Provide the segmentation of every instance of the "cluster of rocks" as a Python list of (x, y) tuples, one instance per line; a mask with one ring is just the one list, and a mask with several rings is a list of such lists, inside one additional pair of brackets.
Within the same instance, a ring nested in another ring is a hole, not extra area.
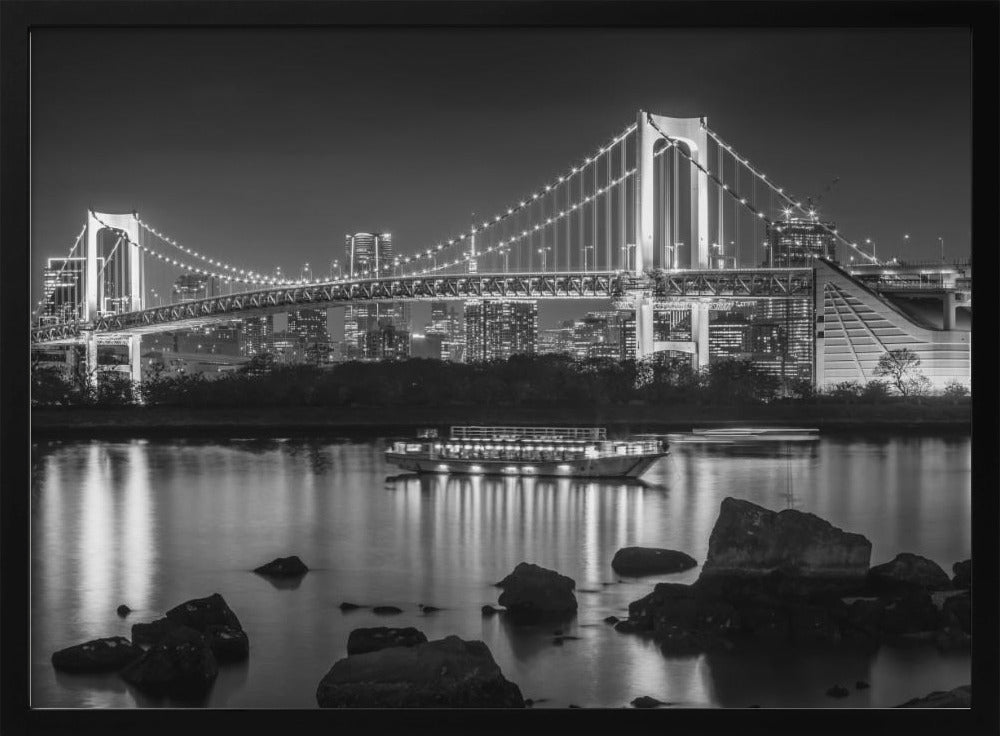
[(221, 595), (216, 593), (208, 597), (190, 600), (167, 611), (165, 617), (149, 623), (135, 623), (132, 628), (132, 642), (123, 637), (111, 637), (94, 640), (55, 652), (52, 656), (53, 666), (58, 670), (75, 673), (117, 672), (127, 682), (150, 695), (167, 695), (180, 699), (199, 699), (206, 695), (217, 677), (219, 664), (245, 660), (249, 654), (249, 641), (236, 615), (229, 607)]
[(319, 707), (402, 708), (436, 707), (441, 708), (524, 708), (525, 703), (518, 686), (505, 678), (487, 646), (482, 641), (466, 641), (454, 635), (429, 642), (423, 633), (413, 627), (397, 629), (380, 627), (352, 630), (348, 640), (348, 656), (336, 662), (318, 685), (316, 696)]
[(654, 636), (666, 654), (686, 654), (731, 648), (748, 639), (805, 645), (825, 645), (852, 642), (865, 646), (922, 641), (932, 642), (943, 648), (969, 647), (971, 630), (971, 561), (955, 563), (953, 580), (934, 562), (905, 552), (886, 564), (870, 567), (871, 543), (861, 535), (845, 532), (815, 515), (792, 509), (774, 512), (744, 500), (725, 498), (709, 541), (709, 550), (699, 578), (691, 584), (660, 583), (650, 594), (630, 604), (628, 619), (614, 623), (617, 631)]

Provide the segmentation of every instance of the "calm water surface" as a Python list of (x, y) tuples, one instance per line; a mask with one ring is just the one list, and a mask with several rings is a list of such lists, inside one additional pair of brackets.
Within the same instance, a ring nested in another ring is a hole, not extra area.
[[(129, 635), (132, 623), (153, 620), (181, 601), (220, 592), (238, 615), (251, 641), (249, 662), (222, 668), (206, 705), (213, 707), (315, 707), (316, 685), (336, 660), (345, 656), (349, 631), (366, 626), (417, 626), (432, 640), (450, 634), (486, 642), (507, 678), (541, 706), (621, 707), (640, 694), (692, 707), (798, 706), (881, 707), (970, 682), (970, 657), (933, 650), (881, 648), (874, 656), (838, 651), (821, 655), (780, 651), (667, 658), (651, 642), (615, 632), (602, 618), (626, 615), (627, 605), (661, 581), (692, 582), (701, 568), (670, 576), (619, 578), (609, 566), (617, 548), (633, 545), (679, 548), (701, 561), (723, 497), (741, 497), (776, 510), (793, 506), (872, 539), (874, 565), (904, 550), (926, 555), (946, 568), (971, 554), (971, 446), (968, 437), (895, 437), (871, 440), (826, 437), (816, 444), (749, 448), (678, 445), (645, 476), (650, 485), (554, 480), (433, 477), (390, 480), (397, 471), (383, 461), (384, 441), (317, 440), (133, 441), (52, 442), (35, 444), (33, 462), (31, 599), (32, 705), (36, 707), (123, 707), (172, 705), (143, 696), (114, 675), (63, 675), (52, 670), (51, 652), (98, 636)], [(581, 639), (553, 646), (552, 625), (515, 629), (499, 617), (481, 618), (480, 607), (497, 599), (495, 583), (525, 559), (575, 578), (579, 611), (574, 620), (558, 626)], [(298, 554), (311, 569), (296, 587), (278, 587), (248, 570), (275, 557)], [(404, 614), (380, 617), (364, 610), (342, 613), (341, 601), (400, 606)], [(851, 686), (858, 678), (871, 682), (871, 689), (834, 701), (823, 694), (834, 682)], [(126, 620), (114, 613), (122, 602), (135, 610)], [(422, 615), (417, 604), (439, 606), (440, 612)]]

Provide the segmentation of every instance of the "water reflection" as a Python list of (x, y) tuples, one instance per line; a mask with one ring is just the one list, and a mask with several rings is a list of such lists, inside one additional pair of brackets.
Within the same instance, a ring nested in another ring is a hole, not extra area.
[[(673, 575), (619, 580), (609, 566), (616, 549), (636, 545), (681, 549), (702, 562), (722, 498), (735, 495), (774, 509), (794, 507), (871, 538), (875, 563), (907, 550), (925, 555), (946, 568), (970, 555), (971, 449), (967, 438), (902, 437), (874, 442), (829, 437), (809, 445), (772, 446), (773, 454), (747, 448), (685, 445), (654, 466), (642, 484), (570, 479), (446, 476), (393, 477), (379, 443), (312, 440), (39, 443), (33, 450), (32, 527), (32, 703), (40, 707), (170, 705), (142, 698), (112, 675), (97, 678), (56, 675), (49, 662), (52, 650), (100, 636), (129, 635), (132, 622), (153, 620), (181, 601), (221, 591), (238, 615), (251, 640), (251, 661), (237, 669), (223, 667), (206, 704), (227, 707), (313, 707), (316, 684), (337, 658), (345, 656), (348, 632), (362, 626), (417, 626), (431, 639), (453, 634), (486, 642), (501, 668), (530, 697), (549, 697), (548, 705), (622, 706), (641, 694), (690, 705), (832, 705), (823, 693), (834, 682), (868, 678), (874, 687), (843, 704), (892, 705), (913, 696), (967, 682), (968, 657), (880, 652), (873, 658), (841, 652), (835, 657), (664, 657), (653, 642), (619, 634), (601, 620), (618, 615), (660, 581), (692, 582), (700, 568)], [(573, 620), (539, 628), (511, 626), (502, 617), (482, 618), (479, 607), (498, 602), (494, 584), (522, 561), (534, 562), (575, 578), (579, 610)], [(298, 554), (311, 570), (288, 589), (249, 572), (272, 558)], [(397, 605), (405, 612), (388, 620), (364, 609), (346, 614), (337, 608), (342, 601)], [(556, 627), (582, 638), (557, 646), (551, 640)], [(123, 601), (136, 611), (126, 620), (113, 611)], [(443, 608), (431, 616), (421, 614), (418, 602)]]

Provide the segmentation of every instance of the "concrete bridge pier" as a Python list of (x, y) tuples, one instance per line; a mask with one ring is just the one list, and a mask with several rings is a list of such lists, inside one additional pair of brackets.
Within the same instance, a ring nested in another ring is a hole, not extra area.
[(97, 378), (97, 365), (98, 367), (97, 355), (98, 351), (95, 330), (83, 330), (85, 350), (84, 348), (85, 371), (88, 383), (92, 386), (96, 386)]
[(127, 342), (130, 378), (134, 384), (140, 383), (142, 379), (141, 366), (141, 335), (130, 335)]
[(955, 330), (957, 309), (956, 300), (956, 292), (952, 291), (945, 291), (943, 301), (943, 328), (946, 330)]

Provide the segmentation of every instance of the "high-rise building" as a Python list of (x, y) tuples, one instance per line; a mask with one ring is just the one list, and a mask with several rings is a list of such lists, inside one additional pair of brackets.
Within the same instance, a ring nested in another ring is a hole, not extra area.
[(180, 302), (194, 301), (207, 298), (213, 295), (213, 278), (201, 274), (187, 273), (179, 276), (173, 286), (173, 302)]
[(302, 308), (288, 312), (287, 331), (288, 338), (298, 339), (303, 346), (322, 345), (329, 345), (330, 339), (327, 322), (327, 309), (314, 309)]
[(410, 354), (410, 335), (408, 331), (398, 329), (392, 322), (384, 322), (367, 332), (364, 337), (364, 353), (366, 358), (372, 360), (390, 360), (407, 358)]
[(359, 276), (367, 272), (390, 273), (393, 260), (393, 250), (391, 233), (376, 233), (361, 232), (345, 235), (345, 271), (350, 277)]
[(810, 218), (789, 218), (771, 223), (767, 226), (767, 237), (769, 248), (769, 254), (763, 265), (771, 267), (795, 267), (810, 266), (814, 258), (821, 256), (836, 261), (836, 238), (830, 231), (835, 229), (835, 224), (828, 222), (823, 222)]
[(709, 336), (709, 360), (738, 359), (749, 360), (755, 368), (762, 372), (784, 380), (801, 378), (810, 379), (812, 375), (813, 355), (813, 338), (812, 302), (807, 298), (786, 298), (737, 303), (727, 310), (714, 310), (710, 313)]
[(249, 358), (269, 351), (271, 337), (274, 332), (274, 326), (273, 315), (265, 315), (267, 316), (251, 317), (243, 319), (243, 331), (244, 335), (243, 354)]
[[(41, 323), (75, 321), (81, 319), (83, 314), (83, 303), (85, 299), (84, 284), (86, 265), (86, 257), (74, 257), (72, 258), (49, 258), (43, 273), (43, 294), (45, 301), (39, 316)], [(98, 264), (99, 271), (103, 263), (103, 258)]]
[[(396, 332), (409, 334), (410, 324), (410, 305), (404, 302), (382, 303), (359, 303), (350, 303), (344, 310), (344, 331), (346, 347), (345, 355), (348, 359), (375, 360), (385, 357), (379, 352), (380, 340), (367, 340), (368, 333), (379, 331), (386, 326), (392, 326)], [(396, 357), (400, 348), (394, 342), (391, 349), (392, 357)]]
[(485, 361), (508, 358), (516, 354), (537, 352), (538, 320), (538, 306), (535, 300), (473, 300), (465, 303), (466, 361)]
[(429, 342), (439, 346), (438, 359), (459, 362), (464, 359), (465, 337), (465, 328), (461, 304), (456, 307), (444, 301), (431, 303), (431, 321), (426, 325), (424, 334)]

